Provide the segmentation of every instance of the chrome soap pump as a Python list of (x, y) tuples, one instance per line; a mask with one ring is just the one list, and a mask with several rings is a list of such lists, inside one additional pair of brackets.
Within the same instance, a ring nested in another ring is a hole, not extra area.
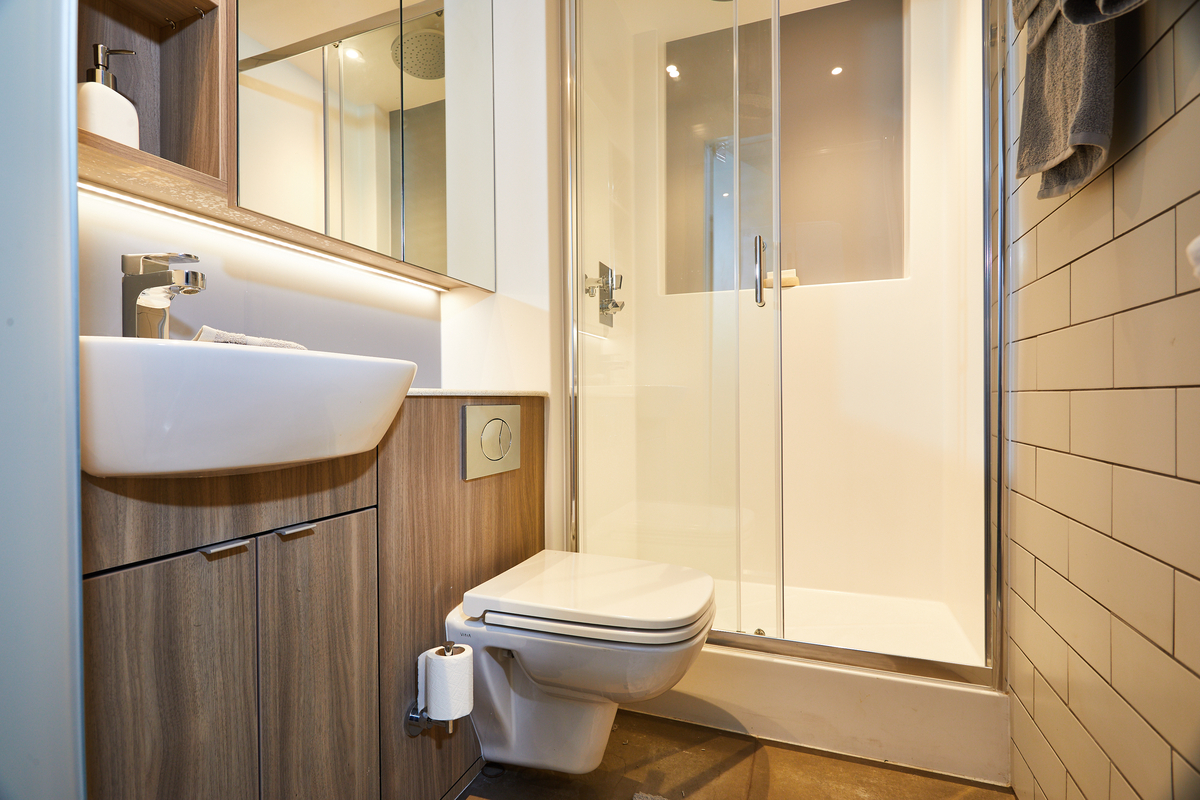
[(138, 117), (133, 103), (118, 92), (116, 78), (110, 70), (108, 60), (111, 55), (136, 55), (133, 50), (111, 49), (102, 44), (93, 44), (94, 67), (87, 70), (86, 81), (77, 85), (77, 107), (78, 127), (135, 149), (139, 148)]

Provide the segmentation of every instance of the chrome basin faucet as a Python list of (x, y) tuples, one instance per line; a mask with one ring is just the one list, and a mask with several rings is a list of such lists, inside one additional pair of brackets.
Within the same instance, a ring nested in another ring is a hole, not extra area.
[(179, 294), (195, 294), (205, 289), (205, 277), (203, 272), (171, 268), (177, 264), (193, 264), (200, 260), (194, 255), (178, 253), (157, 253), (153, 254), (122, 254), (122, 324), (124, 337), (169, 339), (170, 303)]

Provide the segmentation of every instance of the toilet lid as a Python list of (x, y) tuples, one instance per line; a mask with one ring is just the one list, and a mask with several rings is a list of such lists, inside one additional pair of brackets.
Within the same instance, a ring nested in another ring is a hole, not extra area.
[(526, 632), (539, 632), (562, 636), (570, 636), (631, 644), (650, 645), (665, 645), (686, 641), (709, 630), (715, 613), (714, 601), (695, 622), (682, 627), (650, 630), (587, 624), (489, 611), (483, 615), (483, 622), (489, 626), (500, 626), (517, 629)]
[(702, 618), (713, 601), (714, 581), (708, 574), (688, 567), (608, 556), (545, 550), (464, 594), (463, 609), (467, 616), (477, 618), (491, 612), (623, 629), (661, 630), (686, 627)]

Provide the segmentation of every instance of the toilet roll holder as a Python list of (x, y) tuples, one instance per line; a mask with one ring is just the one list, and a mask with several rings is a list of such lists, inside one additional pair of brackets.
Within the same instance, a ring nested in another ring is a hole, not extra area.
[[(424, 709), (417, 709), (417, 700), (414, 699), (406, 711), (404, 719), (404, 731), (410, 737), (416, 737), (423, 731), (436, 726), (445, 727), (448, 735), (454, 733), (454, 720), (437, 720), (430, 718)], [(463, 652), (464, 648), (456, 645), (450, 641), (443, 642), (444, 656), (456, 655)]]

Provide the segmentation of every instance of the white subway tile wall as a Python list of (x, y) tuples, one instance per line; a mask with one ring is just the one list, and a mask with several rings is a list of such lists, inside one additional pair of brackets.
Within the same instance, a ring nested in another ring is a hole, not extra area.
[(1031, 662), (1017, 646), (1013, 645), (1010, 651), (1010, 667), (1009, 678), (1010, 686), (1014, 693), (1022, 700), (1026, 707), (1033, 707), (1034, 695), (1035, 671)]
[(1067, 795), (1071, 795), (1070, 786), (1073, 782), (1084, 796), (1090, 798), (1107, 797), (1109, 780), (1108, 771), (1110, 762), (1104, 752), (1057, 695), (1041, 677), (1035, 674), (1035, 721), (1074, 780), (1069, 780)]
[(1070, 263), (1078, 257), (1098, 248), (1113, 239), (1112, 172), (1107, 170), (1086, 186), (1080, 189), (1062, 206), (1038, 224), (1038, 273), (1041, 278)]
[(1200, 288), (1200, 280), (1186, 255), (1186, 248), (1195, 237), (1200, 229), (1200, 196), (1195, 196), (1175, 208), (1176, 218), (1176, 293), (1182, 293)]
[(1064, 451), (1069, 450), (1070, 436), (1070, 392), (1034, 392), (1017, 392), (1014, 397), (1017, 412), (1014, 419), (1013, 439), (1022, 443)]
[(1200, 773), (1177, 754), (1173, 758), (1174, 790), (1174, 798), (1193, 798), (1200, 797)]
[(1012, 590), (1022, 597), (1030, 605), (1036, 607), (1035, 579), (1037, 559), (1028, 551), (1015, 543), (1010, 547), (1009, 570), (1009, 583)]
[(1036, 578), (1036, 612), (1061, 635), (1066, 642), (1105, 678), (1111, 674), (1110, 661), (1112, 650), (1110, 614), (1106, 608), (1098, 603), (1054, 570), (1039, 562), (1035, 564)]
[(1200, 582), (1182, 572), (1175, 571), (1175, 608), (1174, 655), (1182, 663), (1200, 674)]
[[(1006, 477), (1007, 678), (1012, 700), (1012, 784), (1018, 799), (1121, 800), (1200, 799), (1200, 283), (1183, 251), (1200, 232), (1200, 1), (1150, 0), (1117, 22), (1117, 93), (1113, 153), (1107, 170), (1069, 197), (1037, 201), (1038, 178), (1009, 181), (1007, 380), (1010, 393)], [(1009, 20), (1007, 63), (1011, 128), (1005, 144), (1005, 163), (1014, 161), (1025, 60)]]
[(1020, 752), (1013, 745), (1011, 755), (1011, 782), (1017, 796), (1021, 798), (1032, 798), (1036, 796), (1036, 784), (1033, 774)]
[[(1036, 457), (1037, 451), (1035, 447), (1012, 442), (1010, 446), (1010, 458), (1008, 469), (1009, 485), (1013, 490), (1031, 498), (1036, 496)], [(1196, 401), (1200, 409), (1200, 393)]]
[(1176, 249), (1174, 241), (1175, 214), (1172, 209), (1074, 262), (1071, 268), (1071, 322), (1077, 324), (1173, 296), (1176, 292)]
[(1110, 771), (1110, 800), (1141, 800), (1117, 770), (1114, 765)]
[(1046, 506), (1105, 533), (1112, 531), (1112, 467), (1108, 463), (1068, 455), (1049, 449), (1039, 447), (1037, 454), (1036, 492), (1038, 501)]
[(1174, 53), (1175, 100), (1178, 107), (1182, 107), (1200, 94), (1200, 6), (1193, 6), (1189, 12), (1177, 23), (1176, 30), (1179, 44)]
[(1029, 387), (1040, 390), (1065, 389), (1088, 389), (1111, 388), (1113, 384), (1112, 338), (1113, 331), (1111, 318), (1102, 318), (1086, 324), (1076, 325), (1018, 343), (1019, 346), (1028, 344), (1036, 346), (1036, 385)]
[(1124, 124), (1114, 130), (1111, 158), (1117, 160), (1175, 113), (1174, 93), (1173, 42), (1172, 36), (1163, 36), (1155, 46), (1116, 87), (1114, 113), (1123, 119)]
[(1195, 147), (1196, 133), (1200, 126), (1200, 105), (1189, 103), (1113, 166), (1114, 222), (1117, 233), (1123, 233), (1193, 195), (1200, 184), (1200, 148)]

